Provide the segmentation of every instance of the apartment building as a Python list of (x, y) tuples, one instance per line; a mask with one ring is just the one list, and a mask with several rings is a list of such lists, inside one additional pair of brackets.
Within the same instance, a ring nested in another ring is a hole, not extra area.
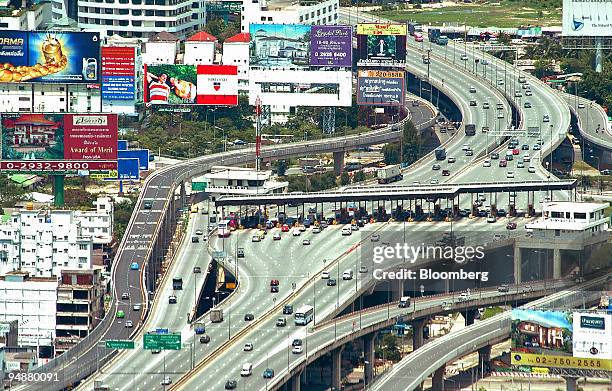
[[(0, 8), (0, 30), (21, 30), (25, 31), (32, 30), (41, 30), (46, 28), (52, 17), (52, 10), (51, 3), (47, 2), (41, 2), (35, 4), (13, 9), (9, 7), (5, 8)], [(0, 0), (0, 7), (4, 3)]]

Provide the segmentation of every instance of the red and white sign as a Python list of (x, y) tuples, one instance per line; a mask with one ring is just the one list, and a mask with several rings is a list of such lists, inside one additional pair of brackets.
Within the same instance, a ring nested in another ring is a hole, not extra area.
[(238, 104), (238, 70), (237, 66), (231, 65), (197, 65), (197, 94), (196, 103), (203, 105), (227, 105), (234, 106)]

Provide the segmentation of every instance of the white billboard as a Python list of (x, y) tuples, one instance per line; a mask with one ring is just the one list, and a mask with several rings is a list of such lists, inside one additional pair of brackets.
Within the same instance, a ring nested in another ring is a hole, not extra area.
[(573, 356), (583, 358), (596, 358), (612, 360), (612, 315), (597, 313), (589, 313), (575, 312), (573, 315)]
[(564, 36), (583, 37), (597, 37), (612, 36), (612, 0), (563, 0), (563, 27), (562, 32)]

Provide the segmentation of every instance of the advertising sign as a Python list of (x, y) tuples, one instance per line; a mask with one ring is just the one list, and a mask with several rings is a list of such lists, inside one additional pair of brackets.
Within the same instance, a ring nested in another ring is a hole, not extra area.
[(197, 65), (197, 94), (196, 103), (203, 105), (223, 105), (234, 106), (238, 104), (238, 71), (237, 66), (231, 65)]
[(404, 71), (389, 71), (367, 70), (361, 70), (358, 72), (357, 103), (359, 105), (390, 106), (403, 106), (405, 97)]
[(612, 37), (612, 0), (600, 0), (596, 1), (590, 0), (563, 0), (562, 30), (563, 36), (582, 37)]
[(392, 24), (357, 24), (357, 38), (358, 66), (402, 66), (405, 64), (406, 50), (406, 25)]
[(0, 72), (0, 82), (8, 83), (19, 82), (45, 82), (99, 84), (100, 33), (88, 32), (29, 32), (10, 30), (2, 30), (0, 34), (0, 63), (4, 65)]
[(312, 26), (311, 31), (311, 49), (310, 62), (312, 66), (352, 67), (352, 26)]
[(90, 171), (103, 170), (113, 170), (117, 168), (117, 144), (118, 126), (116, 114), (3, 114), (0, 120), (2, 141), (0, 167), (0, 171), (12, 171), (40, 173), (86, 170)]
[(122, 180), (137, 180), (140, 178), (139, 171), (140, 173), (139, 166), (139, 159), (135, 158), (131, 158), (127, 159), (118, 159), (118, 171), (117, 169), (118, 174), (117, 179)]
[(612, 316), (603, 314), (562, 311), (548, 311), (513, 309), (511, 332), (512, 346), (511, 361), (512, 365), (523, 366), (552, 367), (581, 369), (612, 370)]
[(118, 150), (118, 159), (132, 159), (134, 158), (139, 160), (139, 169), (146, 172), (149, 168), (149, 149), (132, 149), (128, 150)]
[(352, 63), (351, 53), (352, 49), (352, 26), (316, 26), (297, 24), (251, 24), (249, 30), (251, 39), (250, 44), (250, 66), (264, 68), (303, 68), (311, 66), (333, 66), (350, 67)]
[(117, 47), (113, 46), (109, 47), (104, 46), (101, 50), (101, 70), (102, 98), (106, 100), (133, 100), (135, 97), (135, 48), (129, 47)]

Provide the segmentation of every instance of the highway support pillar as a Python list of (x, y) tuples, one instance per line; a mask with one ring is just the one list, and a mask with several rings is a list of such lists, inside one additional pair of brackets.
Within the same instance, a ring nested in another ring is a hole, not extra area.
[(336, 176), (338, 176), (342, 174), (344, 166), (344, 152), (342, 151), (338, 151), (333, 153), (334, 167), (334, 172)]
[(471, 325), (474, 324), (475, 318), (477, 311), (478, 310), (471, 309), (467, 309), (465, 313), (465, 325), (466, 327)]
[(365, 361), (364, 366), (364, 383), (366, 386), (372, 382), (373, 378), (373, 368), (375, 356), (374, 355), (374, 349), (375, 341), (377, 333), (371, 333), (363, 337), (364, 347), (364, 357)]
[(180, 184), (180, 202), (181, 208), (184, 208), (186, 204), (186, 198), (185, 183), (183, 180)]
[(563, 376), (563, 377), (566, 382), (566, 391), (576, 391), (577, 389), (577, 377), (565, 376)]
[(290, 382), (290, 390), (293, 391), (300, 391), (301, 387), (301, 376), (303, 372), (304, 371), (299, 371), (292, 376)]
[(480, 368), (488, 368), (488, 363), (490, 362), (491, 356), (491, 345), (488, 345), (478, 349), (479, 365)]
[(444, 391), (444, 381), (445, 365), (443, 365), (443, 366), (439, 368), (433, 373), (431, 391)]
[(342, 360), (341, 362), (342, 351), (344, 350), (344, 346), (335, 349), (331, 351), (332, 361), (332, 380), (331, 384), (332, 386), (332, 390), (341, 390), (341, 386)]
[(412, 322), (413, 332), (413, 351), (414, 351), (423, 345), (424, 341), (423, 336), (423, 332), (425, 324), (425, 319), (417, 319)]
[(64, 206), (64, 181), (65, 175), (53, 175), (53, 180), (54, 204), (55, 207), (60, 207)]
[(553, 279), (557, 279), (561, 278), (562, 271), (561, 262), (561, 250), (557, 248), (556, 247), (553, 251)]
[(404, 293), (404, 284), (405, 280), (401, 279), (399, 279), (392, 283), (392, 300), (393, 302), (401, 300), (400, 299)]
[(515, 243), (514, 246), (514, 255), (513, 259), (514, 265), (514, 283), (516, 284), (520, 284), (522, 279), (521, 274), (522, 259), (521, 258), (521, 250), (519, 246)]

